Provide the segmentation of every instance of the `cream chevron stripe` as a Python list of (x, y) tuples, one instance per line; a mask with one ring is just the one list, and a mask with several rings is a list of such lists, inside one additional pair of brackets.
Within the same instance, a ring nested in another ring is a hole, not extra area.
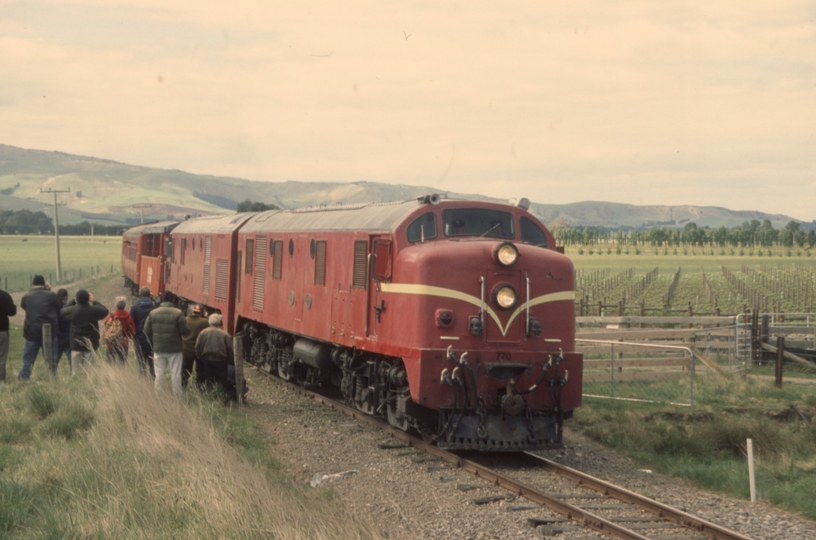
[[(453, 289), (417, 284), (393, 283), (380, 283), (381, 291), (386, 293), (434, 296), (460, 300), (471, 304), (477, 307), (481, 307), (481, 298)], [(574, 301), (575, 297), (575, 291), (564, 291), (542, 295), (532, 299), (529, 303), (531, 308), (538, 305), (552, 302), (569, 300)], [(486, 311), (498, 326), (503, 336), (505, 335), (513, 321), (517, 318), (520, 313), (526, 311), (528, 302), (523, 302), (512, 314), (506, 325), (502, 325), (496, 312), (489, 305), (485, 305)]]

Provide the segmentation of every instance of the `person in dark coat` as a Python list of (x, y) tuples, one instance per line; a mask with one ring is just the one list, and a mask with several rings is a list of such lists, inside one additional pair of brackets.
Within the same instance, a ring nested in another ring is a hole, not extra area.
[(209, 318), (209, 328), (203, 330), (196, 341), (195, 350), (203, 369), (201, 385), (212, 387), (220, 385), (222, 391), (227, 388), (228, 365), (234, 364), (233, 338), (222, 328), (222, 315), (213, 313)]
[(52, 370), (55, 375), (58, 373), (58, 366), (63, 354), (67, 357), (68, 362), (69, 372), (71, 367), (71, 353), (70, 330), (70, 321), (64, 317), (63, 311), (68, 304), (68, 291), (62, 288), (57, 291), (57, 295), (62, 303), (62, 307), (58, 316), (58, 323), (59, 329), (57, 335), (58, 336), (57, 345), (53, 350), (53, 354)]
[[(58, 345), (58, 316), (62, 303), (56, 294), (49, 289), (42, 275), (35, 275), (32, 282), (33, 288), (22, 297), (21, 306), (26, 312), (23, 332), (25, 340), (23, 352), (23, 365), (18, 373), (18, 380), (28, 380), (31, 375), (34, 363), (40, 351), (43, 347), (43, 324), (51, 324), (52, 350)], [(46, 360), (49, 364), (53, 361), (53, 357)]]
[(6, 365), (8, 356), (9, 342), (9, 317), (17, 314), (17, 308), (12, 298), (6, 291), (0, 290), (0, 382), (5, 382), (6, 378)]
[(195, 343), (200, 333), (209, 326), (207, 318), (205, 317), (203, 307), (197, 304), (192, 306), (191, 310), (191, 314), (186, 317), (186, 321), (191, 333), (183, 338), (182, 349), (182, 385), (185, 389), (192, 373), (193, 365), (195, 365), (197, 383), (202, 384), (202, 368), (200, 360), (196, 355), (195, 350)]
[(76, 293), (76, 303), (68, 306), (64, 309), (64, 314), (71, 324), (70, 334), (72, 355), (72, 375), (76, 374), (80, 365), (87, 363), (92, 365), (95, 361), (95, 352), (98, 348), (100, 343), (100, 335), (98, 325), (98, 321), (105, 318), (109, 312), (107, 308), (100, 303), (94, 300), (93, 296), (83, 288)]
[(138, 298), (130, 310), (130, 314), (136, 327), (135, 349), (139, 366), (139, 370), (142, 375), (146, 375), (148, 367), (151, 378), (155, 377), (152, 345), (149, 338), (144, 332), (144, 325), (149, 313), (158, 307), (151, 297), (151, 292), (149, 288), (145, 286), (140, 289)]

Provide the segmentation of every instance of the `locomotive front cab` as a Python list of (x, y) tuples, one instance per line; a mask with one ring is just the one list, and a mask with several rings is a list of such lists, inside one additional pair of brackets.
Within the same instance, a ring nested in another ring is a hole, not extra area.
[(410, 414), (414, 403), (436, 411), (438, 417), (436, 438), (440, 447), (485, 450), (518, 450), (561, 446), (561, 423), (580, 403), (582, 356), (574, 352), (574, 271), (571, 261), (554, 249), (554, 237), (523, 209), (495, 204), (458, 201), (447, 201), (421, 209), (394, 233), (397, 244), (391, 280), (378, 283), (382, 303), (399, 316), (380, 319), (379, 335), (388, 334), (397, 343), (414, 349), (412, 356), (403, 358), (411, 398), (397, 399), (396, 414)]

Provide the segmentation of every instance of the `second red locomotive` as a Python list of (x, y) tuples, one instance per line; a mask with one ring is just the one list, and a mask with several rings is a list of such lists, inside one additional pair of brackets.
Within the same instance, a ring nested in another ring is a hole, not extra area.
[(516, 451), (560, 446), (563, 422), (581, 402), (582, 356), (574, 350), (574, 270), (571, 261), (556, 250), (553, 236), (522, 206), (512, 206), (485, 202), (450, 200), (430, 196), (407, 202), (280, 211), (188, 220), (171, 231), (164, 286), (186, 301), (201, 303), (224, 314), (225, 325), (242, 339), (247, 360), (286, 379), (317, 386), (336, 386), (359, 410), (385, 416), (392, 425), (425, 433), (443, 448)]

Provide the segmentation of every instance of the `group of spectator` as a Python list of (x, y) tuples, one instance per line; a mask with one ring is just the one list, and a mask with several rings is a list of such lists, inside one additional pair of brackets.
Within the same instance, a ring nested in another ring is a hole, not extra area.
[[(175, 306), (175, 295), (167, 290), (162, 296), (160, 305), (154, 302), (149, 287), (142, 287), (136, 301), (128, 312), (125, 297), (116, 297), (116, 308), (112, 313), (86, 290), (78, 290), (74, 300), (68, 301), (68, 291), (62, 288), (53, 293), (41, 275), (33, 277), (31, 290), (22, 297), (20, 307), (25, 310), (23, 364), (18, 374), (18, 380), (28, 380), (40, 350), (45, 354), (43, 326), (50, 324), (52, 357), (49, 367), (55, 376), (62, 356), (68, 359), (71, 374), (75, 376), (79, 368), (94, 362), (101, 342), (105, 341), (107, 362), (125, 365), (131, 340), (134, 344), (140, 374), (153, 377), (156, 390), (162, 390), (166, 372), (170, 374), (172, 391), (180, 397), (191, 378), (194, 365), (198, 387), (221, 385), (225, 390), (228, 386), (228, 366), (234, 363), (232, 337), (222, 329), (222, 316), (216, 313), (207, 318), (201, 305), (193, 305), (188, 316)], [(16, 315), (17, 308), (9, 293), (0, 290), (0, 381), (5, 382), (9, 340), (9, 317)], [(104, 319), (102, 330), (99, 323)]]

